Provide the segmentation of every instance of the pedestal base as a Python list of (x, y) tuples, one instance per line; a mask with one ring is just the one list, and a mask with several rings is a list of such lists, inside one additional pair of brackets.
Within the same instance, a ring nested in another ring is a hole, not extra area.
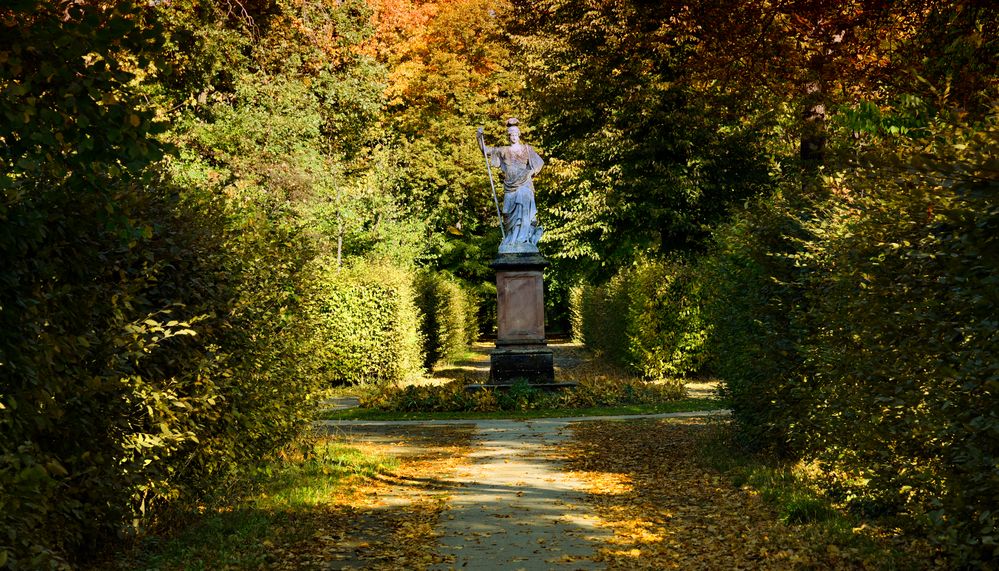
[(497, 335), (496, 348), (491, 354), (490, 385), (500, 387), (509, 386), (521, 379), (533, 385), (551, 385), (554, 381), (553, 352), (546, 346), (544, 325), (543, 270), (549, 262), (536, 253), (501, 253), (490, 266), (496, 271), (497, 297)]
[(520, 380), (524, 380), (533, 385), (554, 383), (554, 371), (553, 354), (551, 350), (543, 346), (516, 346), (512, 347), (498, 347), (490, 354), (490, 385), (511, 385)]

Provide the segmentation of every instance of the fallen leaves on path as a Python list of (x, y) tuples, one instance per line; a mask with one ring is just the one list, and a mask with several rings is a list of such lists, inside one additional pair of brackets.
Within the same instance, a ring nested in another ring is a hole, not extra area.
[(446, 479), (465, 461), (472, 432), (471, 427), (454, 426), (396, 428), (384, 431), (375, 442), (340, 436), (347, 444), (367, 454), (398, 457), (399, 468), (371, 479), (358, 477), (325, 504), (305, 513), (291, 515), (286, 528), (294, 531), (294, 537), (277, 537), (269, 551), (271, 556), (267, 569), (424, 569), (441, 560), (435, 552), (436, 538), (435, 526), (446, 505), (446, 492), (453, 484)]
[(735, 569), (856, 568), (856, 563), (843, 559), (837, 549), (822, 550), (810, 545), (790, 527), (781, 523), (763, 501), (748, 491), (736, 487), (724, 477), (698, 462), (698, 448), (716, 427), (701, 420), (691, 419), (682, 421), (602, 422), (579, 423), (573, 426), (574, 439), (563, 450), (568, 469), (586, 483), (589, 501), (615, 535), (610, 544), (601, 549), (601, 557), (610, 569)]

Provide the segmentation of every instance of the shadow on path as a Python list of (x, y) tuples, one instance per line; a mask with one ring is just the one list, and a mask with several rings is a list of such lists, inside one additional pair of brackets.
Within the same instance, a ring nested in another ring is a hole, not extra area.
[(440, 549), (445, 561), (433, 569), (601, 569), (592, 559), (597, 547), (611, 537), (611, 532), (598, 526), (599, 521), (585, 504), (585, 496), (580, 490), (582, 484), (562, 471), (559, 463), (549, 455), (566, 437), (567, 423), (525, 421), (481, 423), (476, 438), (476, 445), (469, 458), (473, 461), (456, 475), (463, 483), (454, 491), (446, 517), (440, 525)]

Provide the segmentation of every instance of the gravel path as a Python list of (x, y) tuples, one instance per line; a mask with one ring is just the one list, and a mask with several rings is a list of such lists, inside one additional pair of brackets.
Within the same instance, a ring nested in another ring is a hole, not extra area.
[(440, 550), (447, 562), (434, 569), (595, 569), (601, 568), (589, 559), (595, 551), (591, 543), (606, 541), (612, 534), (606, 529), (597, 527), (597, 518), (585, 504), (580, 482), (561, 472), (560, 467), (550, 456), (550, 450), (564, 440), (567, 422), (545, 421), (496, 421), (477, 423), (476, 448), (470, 456), (473, 462), (457, 475), (461, 485), (452, 496), (449, 510), (440, 525)]
[(564, 471), (559, 456), (560, 445), (569, 437), (569, 427), (573, 422), (696, 417), (726, 415), (728, 410), (631, 416), (563, 418), (519, 420), (376, 421), (323, 421), (330, 430), (351, 434), (355, 440), (385, 441), (407, 427), (453, 425), (473, 426), (475, 430), (468, 461), (453, 474), (441, 474), (441, 479), (450, 483), (448, 508), (437, 524), (438, 551), (444, 561), (431, 568), (440, 571), (455, 569), (495, 570), (601, 569), (606, 566), (596, 559), (597, 548), (606, 543), (613, 534), (585, 501), (582, 482)]

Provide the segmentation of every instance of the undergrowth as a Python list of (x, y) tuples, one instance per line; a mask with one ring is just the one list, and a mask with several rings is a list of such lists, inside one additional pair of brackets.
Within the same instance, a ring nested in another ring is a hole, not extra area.
[(895, 516), (857, 513), (835, 499), (822, 485), (821, 471), (815, 466), (799, 461), (787, 461), (772, 453), (746, 450), (734, 437), (730, 426), (726, 425), (700, 447), (701, 460), (707, 465), (725, 474), (734, 485), (761, 497), (783, 523), (793, 527), (813, 544), (826, 545), (828, 550), (844, 560), (860, 563), (866, 569), (927, 569), (948, 567), (946, 556), (933, 546), (925, 530), (914, 529), (909, 521)]
[(445, 384), (401, 387), (385, 385), (360, 397), (361, 407), (374, 410), (404, 412), (471, 412), (522, 411), (552, 409), (579, 409), (633, 405), (659, 405), (679, 400), (685, 396), (686, 391), (681, 381), (650, 382), (637, 379), (619, 378), (589, 378), (579, 379), (575, 386), (556, 391), (548, 391), (520, 380), (507, 388), (498, 389), (488, 388), (472, 391), (468, 390), (464, 380), (455, 380)]
[(221, 497), (214, 503), (185, 514), (174, 514), (169, 523), (115, 555), (114, 559), (95, 565), (94, 570), (131, 569), (192, 569), (254, 568), (273, 566), (282, 546), (310, 538), (322, 524), (320, 513), (332, 505), (337, 495), (349, 489), (352, 484), (395, 469), (399, 462), (393, 458), (368, 455), (325, 436), (301, 440), (285, 448), (276, 459), (256, 471), (249, 489), (254, 491), (238, 498)]

